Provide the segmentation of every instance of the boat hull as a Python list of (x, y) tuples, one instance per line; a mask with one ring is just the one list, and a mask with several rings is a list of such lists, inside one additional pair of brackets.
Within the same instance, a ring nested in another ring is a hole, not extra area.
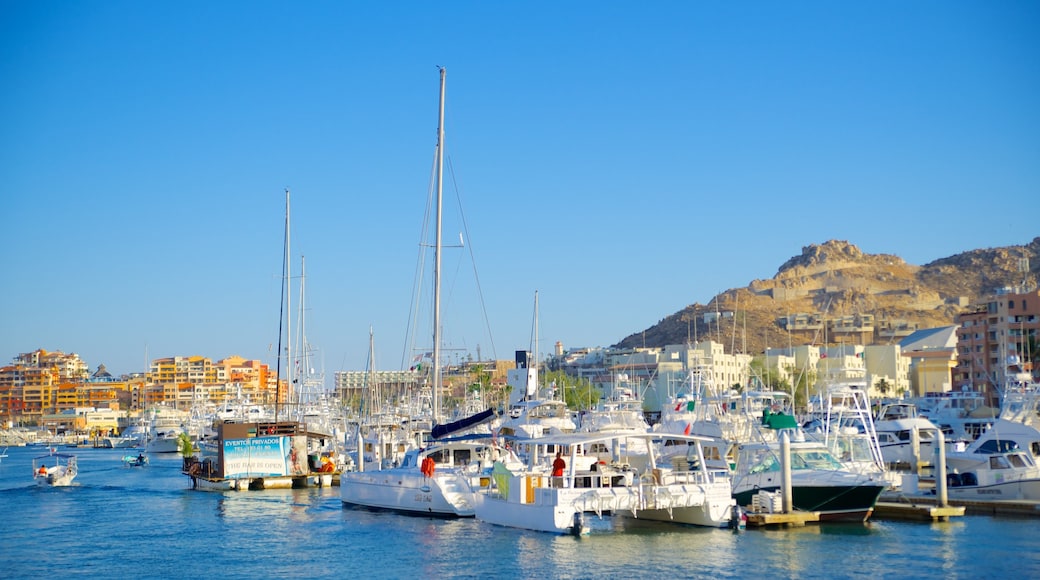
[[(866, 521), (870, 517), (881, 494), (887, 487), (881, 483), (874, 483), (858, 485), (802, 485), (795, 483), (792, 487), (792, 503), (795, 510), (820, 513), (820, 521)], [(779, 485), (752, 488), (734, 492), (733, 496), (739, 506), (750, 506), (759, 491), (776, 492), (780, 491)]]
[(584, 514), (573, 507), (573, 501), (580, 495), (580, 491), (569, 493), (565, 490), (542, 489), (535, 490), (549, 493), (536, 493), (534, 499), (531, 503), (512, 501), (490, 493), (477, 493), (475, 515), (478, 520), (496, 525), (556, 534), (585, 535), (589, 533), (589, 528), (584, 522)]
[(59, 473), (50, 473), (45, 476), (36, 476), (36, 483), (41, 486), (58, 487), (71, 486), (76, 474), (68, 474), (64, 472)]
[(149, 453), (177, 453), (179, 450), (179, 441), (175, 436), (174, 438), (162, 437), (162, 438), (149, 439), (145, 445), (145, 451)]
[(968, 486), (947, 487), (948, 498), (971, 500), (1017, 500), (1040, 501), (1040, 479), (1030, 479), (1005, 482), (988, 485)]
[(446, 488), (450, 489), (457, 475), (449, 472), (426, 477), (417, 469), (398, 468), (368, 472), (353, 472), (340, 474), (341, 500), (344, 504), (420, 515), (430, 515), (442, 517), (474, 517), (472, 493), (469, 489), (457, 493), (445, 492)]
[(644, 509), (619, 513), (625, 516), (641, 519), (706, 527), (726, 527), (730, 525), (732, 510), (735, 503), (731, 496), (729, 483), (727, 479), (723, 484), (710, 484), (701, 486), (705, 491), (703, 502), (699, 505), (652, 509)]

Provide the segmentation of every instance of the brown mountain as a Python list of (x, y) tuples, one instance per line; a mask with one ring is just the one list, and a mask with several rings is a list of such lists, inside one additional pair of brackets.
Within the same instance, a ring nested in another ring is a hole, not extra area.
[(725, 345), (727, 351), (762, 353), (766, 347), (784, 347), (790, 344), (834, 344), (843, 340), (847, 343), (885, 344), (899, 341), (914, 330), (954, 324), (956, 315), (981, 302), (1003, 287), (1036, 286), (1040, 275), (1040, 236), (1027, 245), (972, 250), (919, 266), (908, 264), (896, 255), (867, 254), (846, 241), (833, 240), (804, 247), (801, 254), (786, 261), (771, 280), (753, 280), (747, 287), (731, 289), (716, 296), (706, 305), (694, 303), (645, 330), (626, 337), (616, 347), (665, 346), (709, 337)]

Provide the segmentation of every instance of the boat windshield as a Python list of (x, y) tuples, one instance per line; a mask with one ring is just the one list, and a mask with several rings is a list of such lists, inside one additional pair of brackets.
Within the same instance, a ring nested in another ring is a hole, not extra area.
[(1012, 466), (1017, 468), (1032, 467), (1033, 465), (1031, 461), (1025, 454), (1020, 454), (1016, 453), (1008, 455), (1008, 459)]
[[(791, 470), (842, 470), (842, 465), (826, 449), (791, 449)], [(769, 453), (762, 456), (760, 460), (750, 471), (751, 473), (770, 472), (781, 472), (781, 461), (778, 453)]]

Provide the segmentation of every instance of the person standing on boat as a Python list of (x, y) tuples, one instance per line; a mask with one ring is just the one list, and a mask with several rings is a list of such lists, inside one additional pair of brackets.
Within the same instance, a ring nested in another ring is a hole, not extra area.
[(552, 465), (552, 476), (554, 479), (554, 486), (558, 487), (562, 487), (562, 479), (564, 470), (566, 467), (566, 463), (562, 456), (562, 452), (558, 451)]
[(41, 465), (38, 471), (38, 475), (42, 477), (46, 476), (47, 474), (47, 468), (45, 464), (41, 464)]

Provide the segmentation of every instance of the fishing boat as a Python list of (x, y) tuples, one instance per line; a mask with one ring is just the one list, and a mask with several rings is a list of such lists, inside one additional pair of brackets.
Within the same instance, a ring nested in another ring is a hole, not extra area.
[(53, 452), (33, 458), (33, 479), (40, 486), (70, 486), (78, 473), (77, 455)]
[[(834, 456), (824, 443), (806, 439), (791, 415), (781, 415), (779, 419), (767, 417), (767, 426), (789, 435), (791, 465), (790, 472), (793, 509), (819, 513), (820, 521), (866, 521), (870, 517), (881, 494), (891, 485), (882, 475), (853, 472)], [(733, 479), (733, 495), (739, 506), (750, 506), (760, 491), (775, 492), (780, 490), (782, 481), (781, 444), (776, 439), (740, 444)]]
[(1021, 450), (990, 454), (968, 471), (947, 473), (947, 493), (949, 498), (980, 500), (1021, 500), (1036, 501), (1040, 500), (1040, 468), (1035, 463), (1031, 454)]
[[(934, 463), (934, 443), (937, 439), (939, 427), (927, 419), (918, 415), (916, 405), (904, 402), (897, 402), (883, 405), (875, 418), (874, 423), (881, 452), (886, 466), (906, 468), (915, 466), (915, 462)], [(917, 446), (915, 450), (913, 435), (917, 431)]]

